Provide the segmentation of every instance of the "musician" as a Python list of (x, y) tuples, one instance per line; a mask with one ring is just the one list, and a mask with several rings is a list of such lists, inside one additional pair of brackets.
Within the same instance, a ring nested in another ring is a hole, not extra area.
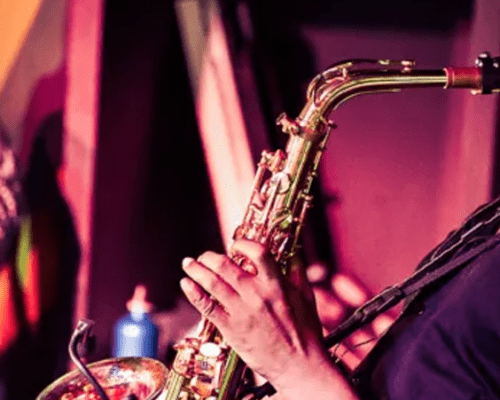
[[(207, 318), (217, 326), (227, 341), (251, 368), (268, 379), (284, 399), (412, 399), (500, 399), (500, 249), (498, 236), (477, 237), (459, 247), (446, 262), (451, 263), (459, 257), (471, 255), (465, 265), (424, 289), (407, 304), (401, 316), (368, 356), (352, 377), (346, 378), (334, 364), (329, 354), (322, 344), (321, 330), (311, 290), (301, 269), (292, 270), (287, 280), (281, 275), (271, 255), (259, 244), (245, 240), (236, 241), (230, 252), (245, 255), (257, 269), (257, 276), (246, 272), (232, 262), (229, 257), (208, 251), (197, 259), (187, 258), (183, 261), (183, 268), (188, 277), (182, 279), (181, 286), (189, 301)], [(471, 254), (481, 244), (483, 250)]]

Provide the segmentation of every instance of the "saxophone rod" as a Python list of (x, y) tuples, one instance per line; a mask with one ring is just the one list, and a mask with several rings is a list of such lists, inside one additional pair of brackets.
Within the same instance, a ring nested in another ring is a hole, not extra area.
[[(459, 89), (470, 89), (476, 94), (489, 94), (500, 90), (500, 71), (496, 69), (492, 71), (486, 71), (481, 67), (476, 66), (474, 67), (446, 67), (441, 70), (417, 70), (409, 72), (406, 77), (404, 73), (394, 78), (390, 79), (389, 85), (404, 87), (406, 83), (409, 86), (428, 86), (433, 83), (437, 86), (441, 86), (446, 89), (458, 88)], [(381, 85), (385, 84), (382, 79)], [(421, 82), (417, 78), (421, 77)]]
[[(475, 66), (473, 67), (447, 67), (440, 70), (411, 70), (394, 71), (390, 70), (368, 71), (354, 71), (350, 74), (350, 78), (338, 85), (325, 85), (326, 89), (322, 92), (321, 88), (311, 91), (311, 96), (314, 101), (314, 106), (325, 114), (332, 111), (347, 100), (355, 96), (370, 93), (397, 91), (407, 88), (430, 87), (440, 87), (446, 89), (470, 89), (473, 94), (489, 94), (500, 91), (500, 68), (490, 68)], [(301, 119), (308, 119), (306, 107), (304, 115), (300, 114)]]
[[(364, 60), (365, 62), (357, 60), (346, 61), (336, 64), (331, 68), (316, 77), (312, 82), (317, 83), (323, 78), (327, 78), (329, 73), (343, 71), (347, 76), (351, 75), (353, 79), (350, 83), (343, 82), (340, 86), (345, 86), (346, 90), (363, 91), (368, 88), (375, 89), (392, 88), (440, 86), (446, 88), (459, 88), (472, 89), (474, 93), (483, 94), (489, 94), (500, 90), (500, 57), (493, 58), (488, 52), (484, 52), (476, 58), (475, 66), (469, 67), (448, 67), (441, 69), (422, 70), (414, 69), (415, 61), (375, 60)], [(376, 64), (378, 68), (365, 70), (355, 68), (361, 64), (365, 65), (367, 63), (372, 65)]]

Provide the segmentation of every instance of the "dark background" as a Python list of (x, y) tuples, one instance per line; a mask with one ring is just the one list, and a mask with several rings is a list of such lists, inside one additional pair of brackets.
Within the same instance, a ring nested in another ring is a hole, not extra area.
[[(194, 256), (207, 249), (222, 250), (215, 211), (200, 143), (182, 47), (172, 2), (140, 1), (106, 1), (104, 31), (101, 108), (95, 213), (94, 255), (91, 279), (90, 316), (99, 322), (97, 332), (101, 339), (96, 359), (108, 355), (111, 324), (125, 311), (124, 305), (138, 282), (146, 283), (150, 298), (159, 310), (172, 308), (179, 293), (180, 263), (183, 256)], [(274, 119), (283, 109), (290, 115), (297, 115), (303, 104), (303, 86), (318, 71), (312, 49), (299, 30), (303, 24), (327, 27), (412, 31), (445, 32), (471, 17), (472, 6), (470, 1), (399, 2), (386, 0), (381, 2), (323, 1), (252, 1), (248, 2), (253, 30), (251, 37), (240, 26), (237, 2), (222, 2), (221, 6), (234, 58), (242, 52), (248, 52), (257, 78), (259, 92), (272, 146), (279, 146), (283, 141), (274, 128)], [(332, 202), (335, 198), (325, 198), (317, 186), (317, 203), (309, 220), (314, 232), (315, 244), (308, 247), (309, 253), (335, 266), (335, 257), (329, 245), (330, 235), (324, 216), (324, 202)]]
[[(178, 283), (182, 275), (180, 266), (183, 256), (196, 256), (208, 249), (223, 251), (216, 214), (199, 135), (184, 54), (173, 2), (149, 0), (133, 1), (107, 0), (105, 4), (103, 25), (102, 62), (93, 234), (88, 317), (96, 321), (97, 348), (89, 360), (97, 360), (111, 356), (111, 335), (113, 324), (126, 312), (125, 305), (137, 283), (147, 285), (149, 299), (161, 313), (173, 311), (181, 294)], [(305, 85), (324, 66), (318, 46), (304, 33), (316, 29), (351, 33), (368, 32), (375, 36), (390, 32), (395, 36), (421, 35), (443, 37), (454, 35), (458, 27), (469, 24), (473, 16), (473, 3), (469, 1), (359, 1), (254, 1), (247, 1), (251, 24), (250, 30), (242, 24), (239, 2), (221, 1), (221, 9), (233, 59), (240, 61), (245, 54), (256, 79), (258, 96), (270, 145), (274, 148), (282, 146), (284, 138), (275, 128), (275, 117), (285, 110), (289, 116), (296, 116), (303, 106)], [(72, 322), (73, 291), (78, 254), (71, 218), (58, 190), (54, 176), (56, 168), (49, 160), (50, 147), (48, 137), (62, 136), (62, 115), (57, 114), (46, 120), (33, 153), (31, 170), (27, 180), (27, 192), (32, 209), (37, 210), (40, 226), (50, 224), (55, 227), (56, 253), (61, 266), (58, 271), (57, 305), (41, 326), (38, 342), (29, 344), (31, 339), (20, 337), (16, 346), (5, 358), (9, 399), (33, 399), (42, 388), (66, 371), (68, 357), (66, 353)], [(328, 222), (329, 210), (346, 200), (317, 182), (314, 191), (316, 198), (304, 235), (304, 257), (307, 262), (322, 261), (334, 272), (341, 262), (337, 249), (331, 245), (337, 233)], [(38, 376), (30, 385), (23, 385), (27, 375)], [(377, 207), (382, 207), (388, 200), (379, 195)], [(40, 227), (39, 244), (48, 241)], [(499, 184), (494, 184), (493, 193), (499, 193)], [(495, 178), (499, 177), (500, 168), (496, 166)], [(37, 362), (25, 363), (30, 358)], [(158, 358), (165, 360), (164, 352)]]

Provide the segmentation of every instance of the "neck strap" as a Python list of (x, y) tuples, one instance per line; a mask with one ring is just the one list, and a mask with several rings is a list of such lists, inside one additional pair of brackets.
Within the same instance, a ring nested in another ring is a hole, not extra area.
[[(495, 246), (500, 242), (500, 236), (493, 236), (498, 231), (500, 224), (500, 197), (479, 208), (467, 218), (460, 228), (450, 233), (447, 238), (428, 254), (418, 266), (416, 272), (408, 278), (401, 282), (384, 290), (359, 308), (345, 321), (340, 325), (324, 339), (327, 349), (336, 344), (364, 325), (374, 320), (377, 316), (398, 304), (402, 300), (416, 295), (423, 289), (437, 282), (444, 277), (464, 266), (483, 252)], [(461, 249), (469, 250), (459, 254)]]

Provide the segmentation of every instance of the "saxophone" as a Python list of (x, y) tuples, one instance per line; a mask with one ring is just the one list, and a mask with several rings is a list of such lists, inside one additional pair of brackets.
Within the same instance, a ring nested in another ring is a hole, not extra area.
[[(459, 88), (471, 89), (474, 94), (489, 94), (500, 90), (500, 58), (493, 58), (486, 52), (477, 58), (475, 67), (446, 68), (439, 70), (415, 70), (413, 61), (375, 60), (357, 59), (337, 63), (315, 77), (307, 88), (307, 101), (299, 116), (294, 120), (283, 114), (278, 117), (277, 123), (289, 137), (285, 149), (272, 152), (264, 150), (256, 172), (250, 197), (242, 222), (234, 233), (234, 239), (244, 238), (264, 244), (286, 274), (292, 258), (298, 249), (299, 235), (304, 223), (307, 210), (311, 207), (312, 197), (310, 193), (312, 183), (317, 173), (319, 163), (330, 133), (335, 126), (328, 118), (329, 114), (345, 101), (354, 96), (367, 93), (396, 92), (406, 88), (428, 87)], [(251, 392), (256, 399), (273, 393), (273, 387), (267, 384), (252, 392), (245, 366), (234, 350), (229, 347), (213, 324), (204, 318), (193, 336), (183, 339), (174, 346), (177, 353), (160, 398), (167, 400), (228, 400), (239, 399)], [(60, 393), (73, 375), (68, 375), (50, 385), (37, 399), (49, 399), (55, 393)], [(243, 259), (233, 259), (243, 268), (252, 271), (254, 267)], [(129, 359), (125, 362), (136, 364), (142, 360)], [(116, 359), (110, 365), (114, 365), (124, 360)]]
[[(299, 116), (294, 120), (281, 113), (276, 122), (289, 137), (285, 149), (272, 152), (264, 150), (256, 172), (250, 197), (242, 222), (234, 233), (234, 239), (246, 238), (265, 245), (286, 274), (291, 258), (297, 252), (299, 235), (312, 200), (310, 189), (317, 172), (320, 160), (330, 133), (335, 126), (328, 118), (329, 114), (345, 101), (354, 96), (367, 93), (396, 92), (406, 88), (426, 87), (463, 88), (471, 89), (473, 93), (489, 94), (500, 89), (500, 58), (493, 58), (486, 52), (477, 58), (475, 67), (447, 68), (440, 70), (414, 70), (414, 61), (374, 60), (350, 60), (335, 64), (318, 75), (312, 80), (307, 89), (307, 101)], [(216, 328), (208, 320), (203, 320), (195, 337), (185, 338), (174, 347), (178, 351), (170, 372), (166, 389), (166, 400), (225, 400), (241, 398), (245, 393), (245, 366), (234, 351), (230, 349)], [(251, 270), (252, 266), (240, 259), (235, 261), (245, 269)]]

